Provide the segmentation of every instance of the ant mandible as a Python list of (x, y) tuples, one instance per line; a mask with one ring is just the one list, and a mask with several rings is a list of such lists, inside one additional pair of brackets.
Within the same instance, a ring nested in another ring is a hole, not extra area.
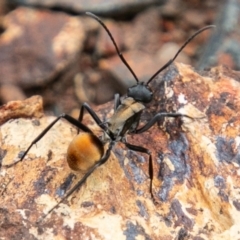
[[(169, 66), (177, 57), (183, 49), (195, 36), (204, 31), (215, 26), (210, 25), (200, 29), (187, 40), (178, 51), (172, 59), (171, 59), (162, 67), (146, 82), (140, 82), (120, 51), (112, 35), (109, 30), (99, 17), (89, 12), (85, 13), (99, 22), (106, 31), (114, 45), (118, 55), (122, 61), (132, 74), (136, 81), (136, 84), (128, 89), (126, 97), (120, 99), (120, 94), (115, 94), (114, 103), (114, 114), (105, 122), (101, 121), (100, 119), (94, 111), (86, 102), (81, 107), (79, 116), (77, 120), (69, 115), (64, 113), (59, 116), (36, 137), (21, 157), (19, 161), (13, 163), (6, 167), (10, 167), (22, 161), (34, 144), (38, 142), (59, 120), (63, 118), (73, 125), (78, 128), (78, 135), (74, 137), (67, 150), (67, 159), (69, 167), (73, 170), (85, 173), (81, 180), (55, 205), (45, 214), (41, 220), (48, 215), (84, 183), (89, 176), (93, 173), (95, 169), (106, 162), (109, 158), (113, 147), (116, 142), (120, 142), (124, 143), (126, 147), (132, 150), (148, 154), (149, 158), (150, 193), (153, 200), (154, 200), (152, 183), (153, 185), (153, 161), (150, 151), (144, 147), (130, 144), (126, 140), (126, 134), (137, 134), (145, 132), (163, 117), (184, 117), (193, 118), (187, 115), (179, 113), (174, 113), (162, 112), (158, 113), (147, 123), (143, 127), (139, 128), (140, 118), (142, 113), (145, 108), (145, 104), (151, 102), (153, 98), (153, 94), (152, 91), (148, 85), (158, 74)], [(88, 112), (96, 123), (103, 131), (101, 138), (99, 138), (86, 126), (82, 122), (85, 109)], [(104, 154), (104, 146), (107, 142), (109, 146)]]

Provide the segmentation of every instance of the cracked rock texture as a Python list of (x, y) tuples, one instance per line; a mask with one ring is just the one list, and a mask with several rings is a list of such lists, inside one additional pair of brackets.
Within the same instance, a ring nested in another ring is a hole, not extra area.
[[(154, 93), (154, 100), (147, 106), (142, 116), (142, 124), (159, 111), (180, 112), (195, 118), (166, 119), (142, 134), (128, 136), (129, 142), (148, 148), (152, 153), (154, 161), (154, 194), (158, 203), (154, 205), (149, 192), (148, 165), (148, 156), (128, 150), (121, 144), (116, 144), (112, 154), (107, 163), (95, 170), (79, 190), (75, 192), (64, 202), (38, 224), (36, 222), (80, 179), (82, 175), (69, 169), (66, 160), (66, 151), (69, 143), (76, 134), (76, 129), (65, 121), (61, 120), (33, 147), (23, 161), (9, 168), (5, 166), (17, 160), (35, 138), (55, 117), (40, 117), (37, 113), (34, 118), (24, 118), (20, 113), (18, 118), (12, 119), (1, 125), (0, 134), (0, 239), (64, 239), (207, 239), (240, 239), (240, 173), (239, 169), (240, 159), (240, 90), (239, 73), (223, 67), (216, 67), (204, 72), (196, 72), (189, 66), (179, 63), (172, 65), (150, 84)], [(102, 120), (113, 113), (113, 102), (97, 107), (96, 111)], [(102, 134), (90, 117), (86, 114), (83, 121), (98, 135)], [(0, 110), (1, 116), (4, 106)]]

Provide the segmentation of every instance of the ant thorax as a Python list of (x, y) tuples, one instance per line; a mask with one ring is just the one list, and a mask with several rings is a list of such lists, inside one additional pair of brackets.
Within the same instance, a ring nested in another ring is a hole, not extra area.
[(113, 136), (114, 140), (116, 141), (120, 141), (127, 131), (131, 130), (131, 131), (135, 130), (138, 125), (139, 119), (143, 109), (145, 109), (145, 107), (142, 103), (137, 101), (130, 97), (126, 97), (128, 98), (123, 99), (111, 118), (107, 121), (107, 125), (109, 130)]

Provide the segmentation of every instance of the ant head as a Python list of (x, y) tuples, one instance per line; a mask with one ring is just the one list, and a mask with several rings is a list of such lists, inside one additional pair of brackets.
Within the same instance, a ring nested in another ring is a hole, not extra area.
[(153, 95), (152, 90), (143, 82), (139, 82), (139, 83), (129, 88), (128, 89), (127, 95), (128, 97), (132, 97), (135, 100), (140, 102), (147, 103), (151, 102)]

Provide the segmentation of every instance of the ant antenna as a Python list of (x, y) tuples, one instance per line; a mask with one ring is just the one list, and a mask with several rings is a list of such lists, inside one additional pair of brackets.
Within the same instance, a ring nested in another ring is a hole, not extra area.
[[(209, 25), (202, 28), (196, 32), (190, 37), (189, 37), (177, 52), (173, 58), (171, 59), (163, 66), (147, 81), (146, 85), (148, 85), (159, 73), (165, 69), (172, 63), (173, 63), (179, 54), (192, 39), (202, 32), (206, 30), (211, 28), (215, 28), (215, 25)], [(125, 59), (123, 55), (120, 51), (112, 35), (107, 27), (99, 17), (94, 14), (90, 12), (86, 12), (86, 14), (92, 17), (99, 22), (106, 31), (108, 34), (114, 45), (117, 52), (119, 56), (122, 61), (132, 74), (134, 77), (137, 83), (139, 83), (139, 80), (134, 72)]]
[(99, 17), (94, 14), (90, 12), (86, 12), (86, 14), (92, 17), (99, 22), (106, 31), (108, 34), (114, 45), (117, 52), (119, 56), (122, 61), (132, 74), (138, 84), (139, 80), (134, 72), (130, 66), (125, 59), (123, 55), (120, 51), (112, 35), (107, 27)]
[(163, 66), (150, 78), (146, 84), (147, 85), (162, 71), (167, 68), (170, 64), (174, 62), (174, 61), (177, 57), (179, 54), (192, 39), (202, 32), (206, 30), (211, 28), (215, 28), (215, 25), (210, 25), (206, 26), (202, 28), (196, 32), (190, 37), (189, 37), (177, 52), (173, 58), (171, 59)]

